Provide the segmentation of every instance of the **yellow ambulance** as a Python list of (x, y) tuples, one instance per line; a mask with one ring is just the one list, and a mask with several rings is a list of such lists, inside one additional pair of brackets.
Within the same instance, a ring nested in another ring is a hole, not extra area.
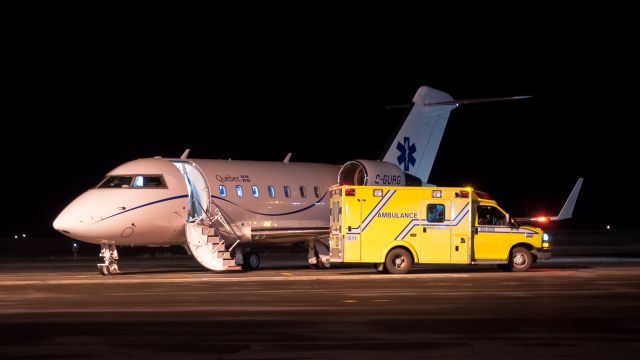
[(399, 274), (408, 272), (414, 263), (421, 264), (497, 264), (501, 269), (509, 271), (527, 271), (533, 263), (550, 257), (549, 237), (540, 228), (520, 225), (492, 199), (485, 193), (470, 188), (456, 187), (345, 186), (333, 186), (330, 190), (330, 262), (359, 263), (372, 263), (378, 271)]

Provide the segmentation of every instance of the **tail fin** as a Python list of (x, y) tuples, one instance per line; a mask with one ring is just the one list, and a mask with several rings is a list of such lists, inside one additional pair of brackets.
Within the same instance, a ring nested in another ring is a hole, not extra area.
[[(420, 178), (423, 182), (427, 182), (451, 111), (457, 106), (453, 98), (447, 93), (423, 85), (417, 91), (412, 101), (413, 105), (403, 125), (384, 156), (383, 161), (396, 164), (402, 168), (405, 172)], [(427, 106), (435, 103), (440, 106)]]

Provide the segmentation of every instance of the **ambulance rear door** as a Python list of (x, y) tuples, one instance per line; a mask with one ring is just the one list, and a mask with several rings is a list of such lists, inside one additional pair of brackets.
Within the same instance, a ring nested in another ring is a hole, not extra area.
[(331, 189), (330, 200), (330, 262), (343, 262), (344, 260), (343, 254), (344, 248), (344, 237), (342, 223), (343, 218), (342, 209), (342, 188)]
[(345, 194), (343, 197), (343, 224), (345, 231), (344, 244), (344, 262), (357, 262), (361, 260), (361, 244), (364, 239), (362, 222), (367, 212), (367, 199), (355, 196), (347, 195), (348, 189), (345, 189)]

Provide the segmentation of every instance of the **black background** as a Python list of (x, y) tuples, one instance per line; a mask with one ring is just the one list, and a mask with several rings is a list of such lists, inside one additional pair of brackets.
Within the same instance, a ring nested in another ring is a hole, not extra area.
[(624, 9), (565, 9), (521, 6), (491, 9), (468, 9), (464, 16), (457, 10), (407, 7), (370, 9), (346, 13), (343, 9), (288, 9), (292, 15), (245, 15), (245, 10), (199, 9), (167, 3), (23, 3), (5, 8), (2, 17), (2, 154), (4, 159), (0, 187), (3, 191), (1, 238), (25, 231), (38, 236), (55, 236), (51, 222), (70, 200), (98, 182), (111, 169), (131, 159), (154, 156), (177, 157), (188, 147), (193, 158), (222, 158), (281, 161), (291, 151), (292, 160), (340, 164), (356, 158), (379, 159), (405, 112), (386, 109), (387, 105), (408, 104), (420, 84), (446, 91), (456, 99), (521, 95), (533, 95), (529, 100), (463, 106), (452, 112), (429, 182), (445, 186), (470, 185), (493, 194), (502, 206), (516, 216), (556, 214), (578, 177), (586, 178), (571, 226), (602, 229), (608, 223), (618, 228), (637, 227), (632, 205), (635, 201), (637, 152), (635, 99), (637, 38)]

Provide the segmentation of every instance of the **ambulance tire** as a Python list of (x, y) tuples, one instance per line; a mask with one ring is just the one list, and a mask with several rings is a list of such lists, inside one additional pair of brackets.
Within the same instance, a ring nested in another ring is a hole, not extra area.
[(523, 247), (516, 247), (512, 249), (512, 250), (509, 262), (509, 267), (511, 271), (516, 272), (524, 272), (528, 270), (531, 266), (533, 262), (533, 258), (530, 251)]
[(388, 253), (386, 257), (385, 266), (387, 271), (392, 274), (403, 274), (407, 273), (410, 269), (412, 265), (413, 261), (411, 254), (406, 250), (402, 248), (395, 248)]
[(374, 263), (373, 266), (376, 271), (380, 273), (386, 273), (387, 271), (384, 263)]

